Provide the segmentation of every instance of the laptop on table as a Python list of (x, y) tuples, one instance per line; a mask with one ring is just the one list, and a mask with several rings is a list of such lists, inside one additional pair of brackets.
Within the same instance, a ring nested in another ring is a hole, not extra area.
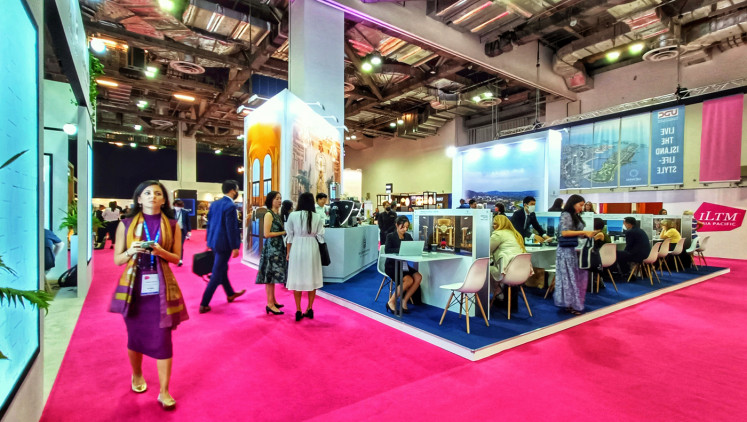
[(425, 244), (425, 241), (402, 241), (400, 244), (400, 249), (398, 255), (401, 256), (421, 256), (423, 252)]

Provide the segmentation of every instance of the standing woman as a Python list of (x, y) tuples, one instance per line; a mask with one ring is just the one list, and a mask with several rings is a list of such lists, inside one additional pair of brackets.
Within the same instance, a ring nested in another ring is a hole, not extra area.
[[(294, 319), (299, 322), (303, 317), (314, 319), (313, 305), (316, 289), (321, 288), (323, 284), (322, 268), (318, 242), (324, 244), (324, 220), (322, 216), (315, 212), (315, 206), (314, 195), (309, 192), (300, 194), (296, 210), (291, 213), (285, 226), (287, 235), (287, 250), (288, 270), (286, 287), (294, 292), (294, 297), (297, 310)], [(308, 306), (305, 313), (301, 313), (301, 298), (304, 291), (308, 292)]]
[(255, 284), (266, 284), (265, 288), (267, 297), (266, 314), (280, 315), (285, 312), (278, 310), (285, 305), (277, 304), (275, 296), (275, 283), (285, 283), (287, 272), (286, 249), (283, 237), (286, 233), (284, 229), (284, 223), (280, 214), (282, 199), (280, 193), (276, 191), (272, 191), (267, 194), (265, 201), (266, 212), (263, 219), (263, 230), (265, 241), (261, 254)]
[(134, 206), (117, 228), (114, 262), (119, 266), (126, 264), (126, 270), (121, 274), (109, 311), (123, 314), (128, 334), (128, 354), (132, 369), (131, 388), (135, 393), (144, 393), (147, 387), (142, 371), (142, 359), (144, 354), (157, 360), (160, 389), (157, 400), (165, 410), (174, 409), (176, 402), (168, 391), (172, 364), (172, 332), (180, 323), (188, 318), (182, 294), (168, 263), (178, 264), (181, 252), (181, 231), (173, 215), (165, 188), (159, 181), (151, 180), (140, 183), (133, 196)]
[(583, 207), (583, 212), (589, 212), (593, 214), (596, 213), (593, 203), (589, 201), (590, 202), (586, 202)]
[(586, 237), (592, 238), (596, 232), (583, 230), (585, 225), (580, 215), (584, 208), (584, 198), (579, 195), (573, 194), (567, 201), (560, 218), (559, 231), (560, 235), (556, 258), (556, 276), (554, 296), (555, 306), (563, 307), (569, 312), (575, 315), (583, 314), (586, 288), (588, 283), (588, 271), (579, 269), (579, 259), (575, 248), (579, 242), (579, 238)]

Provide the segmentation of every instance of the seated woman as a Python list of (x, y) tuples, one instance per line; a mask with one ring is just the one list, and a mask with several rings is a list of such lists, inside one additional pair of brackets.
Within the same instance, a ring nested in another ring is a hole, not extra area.
[[(502, 300), (502, 287), (499, 282), (503, 277), (507, 265), (517, 254), (526, 253), (523, 237), (516, 231), (511, 222), (505, 215), (494, 215), (493, 222), (493, 231), (490, 238), (490, 247), (492, 262), (490, 267), (491, 281), (491, 289), (494, 293), (493, 300), (497, 299)], [(512, 296), (512, 302), (518, 306), (518, 301), (514, 301)]]
[(661, 232), (659, 236), (661, 240), (670, 239), (670, 250), (673, 250), (681, 238), (681, 234), (679, 232), (676, 228), (674, 222), (671, 220), (661, 220)]
[[(401, 305), (403, 313), (409, 313), (407, 306), (409, 300), (421, 284), (422, 279), (422, 275), (414, 269), (409, 267), (405, 261), (399, 261), (389, 258), (385, 261), (385, 273), (393, 280), (395, 280), (395, 265), (403, 265), (402, 278), (402, 286), (404, 289), (404, 294)], [(412, 236), (407, 232), (410, 223), (406, 216), (398, 216), (395, 221), (395, 230), (387, 235), (385, 245), (385, 250), (387, 254), (399, 253), (401, 241), (413, 241)], [(387, 312), (393, 312), (396, 308), (396, 301), (400, 294), (399, 287), (390, 298), (386, 305)]]
[(602, 247), (603, 244), (611, 242), (609, 238), (604, 230), (606, 223), (603, 219), (594, 217), (594, 231), (597, 232), (593, 237), (594, 243), (594, 248), (598, 249)]

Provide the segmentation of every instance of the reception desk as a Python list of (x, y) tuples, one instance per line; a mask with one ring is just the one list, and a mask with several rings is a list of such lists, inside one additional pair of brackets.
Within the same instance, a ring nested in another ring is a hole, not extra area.
[(327, 244), (331, 261), (330, 266), (323, 267), (323, 281), (331, 283), (342, 283), (376, 262), (378, 255), (379, 230), (376, 225), (362, 225), (357, 227), (347, 228), (325, 228), (325, 240)]

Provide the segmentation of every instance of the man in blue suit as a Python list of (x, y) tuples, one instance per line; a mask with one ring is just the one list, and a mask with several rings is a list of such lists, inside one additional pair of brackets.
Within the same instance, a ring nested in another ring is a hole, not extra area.
[(203, 295), (199, 310), (200, 314), (211, 311), (209, 304), (218, 285), (223, 285), (228, 302), (232, 302), (238, 297), (245, 293), (245, 289), (238, 292), (234, 291), (228, 279), (228, 259), (238, 257), (240, 245), (240, 235), (238, 227), (238, 215), (234, 201), (238, 196), (238, 183), (234, 180), (227, 180), (222, 183), (222, 192), (226, 195), (211, 204), (208, 214), (207, 237), (207, 246), (214, 251), (215, 258), (210, 280)]

